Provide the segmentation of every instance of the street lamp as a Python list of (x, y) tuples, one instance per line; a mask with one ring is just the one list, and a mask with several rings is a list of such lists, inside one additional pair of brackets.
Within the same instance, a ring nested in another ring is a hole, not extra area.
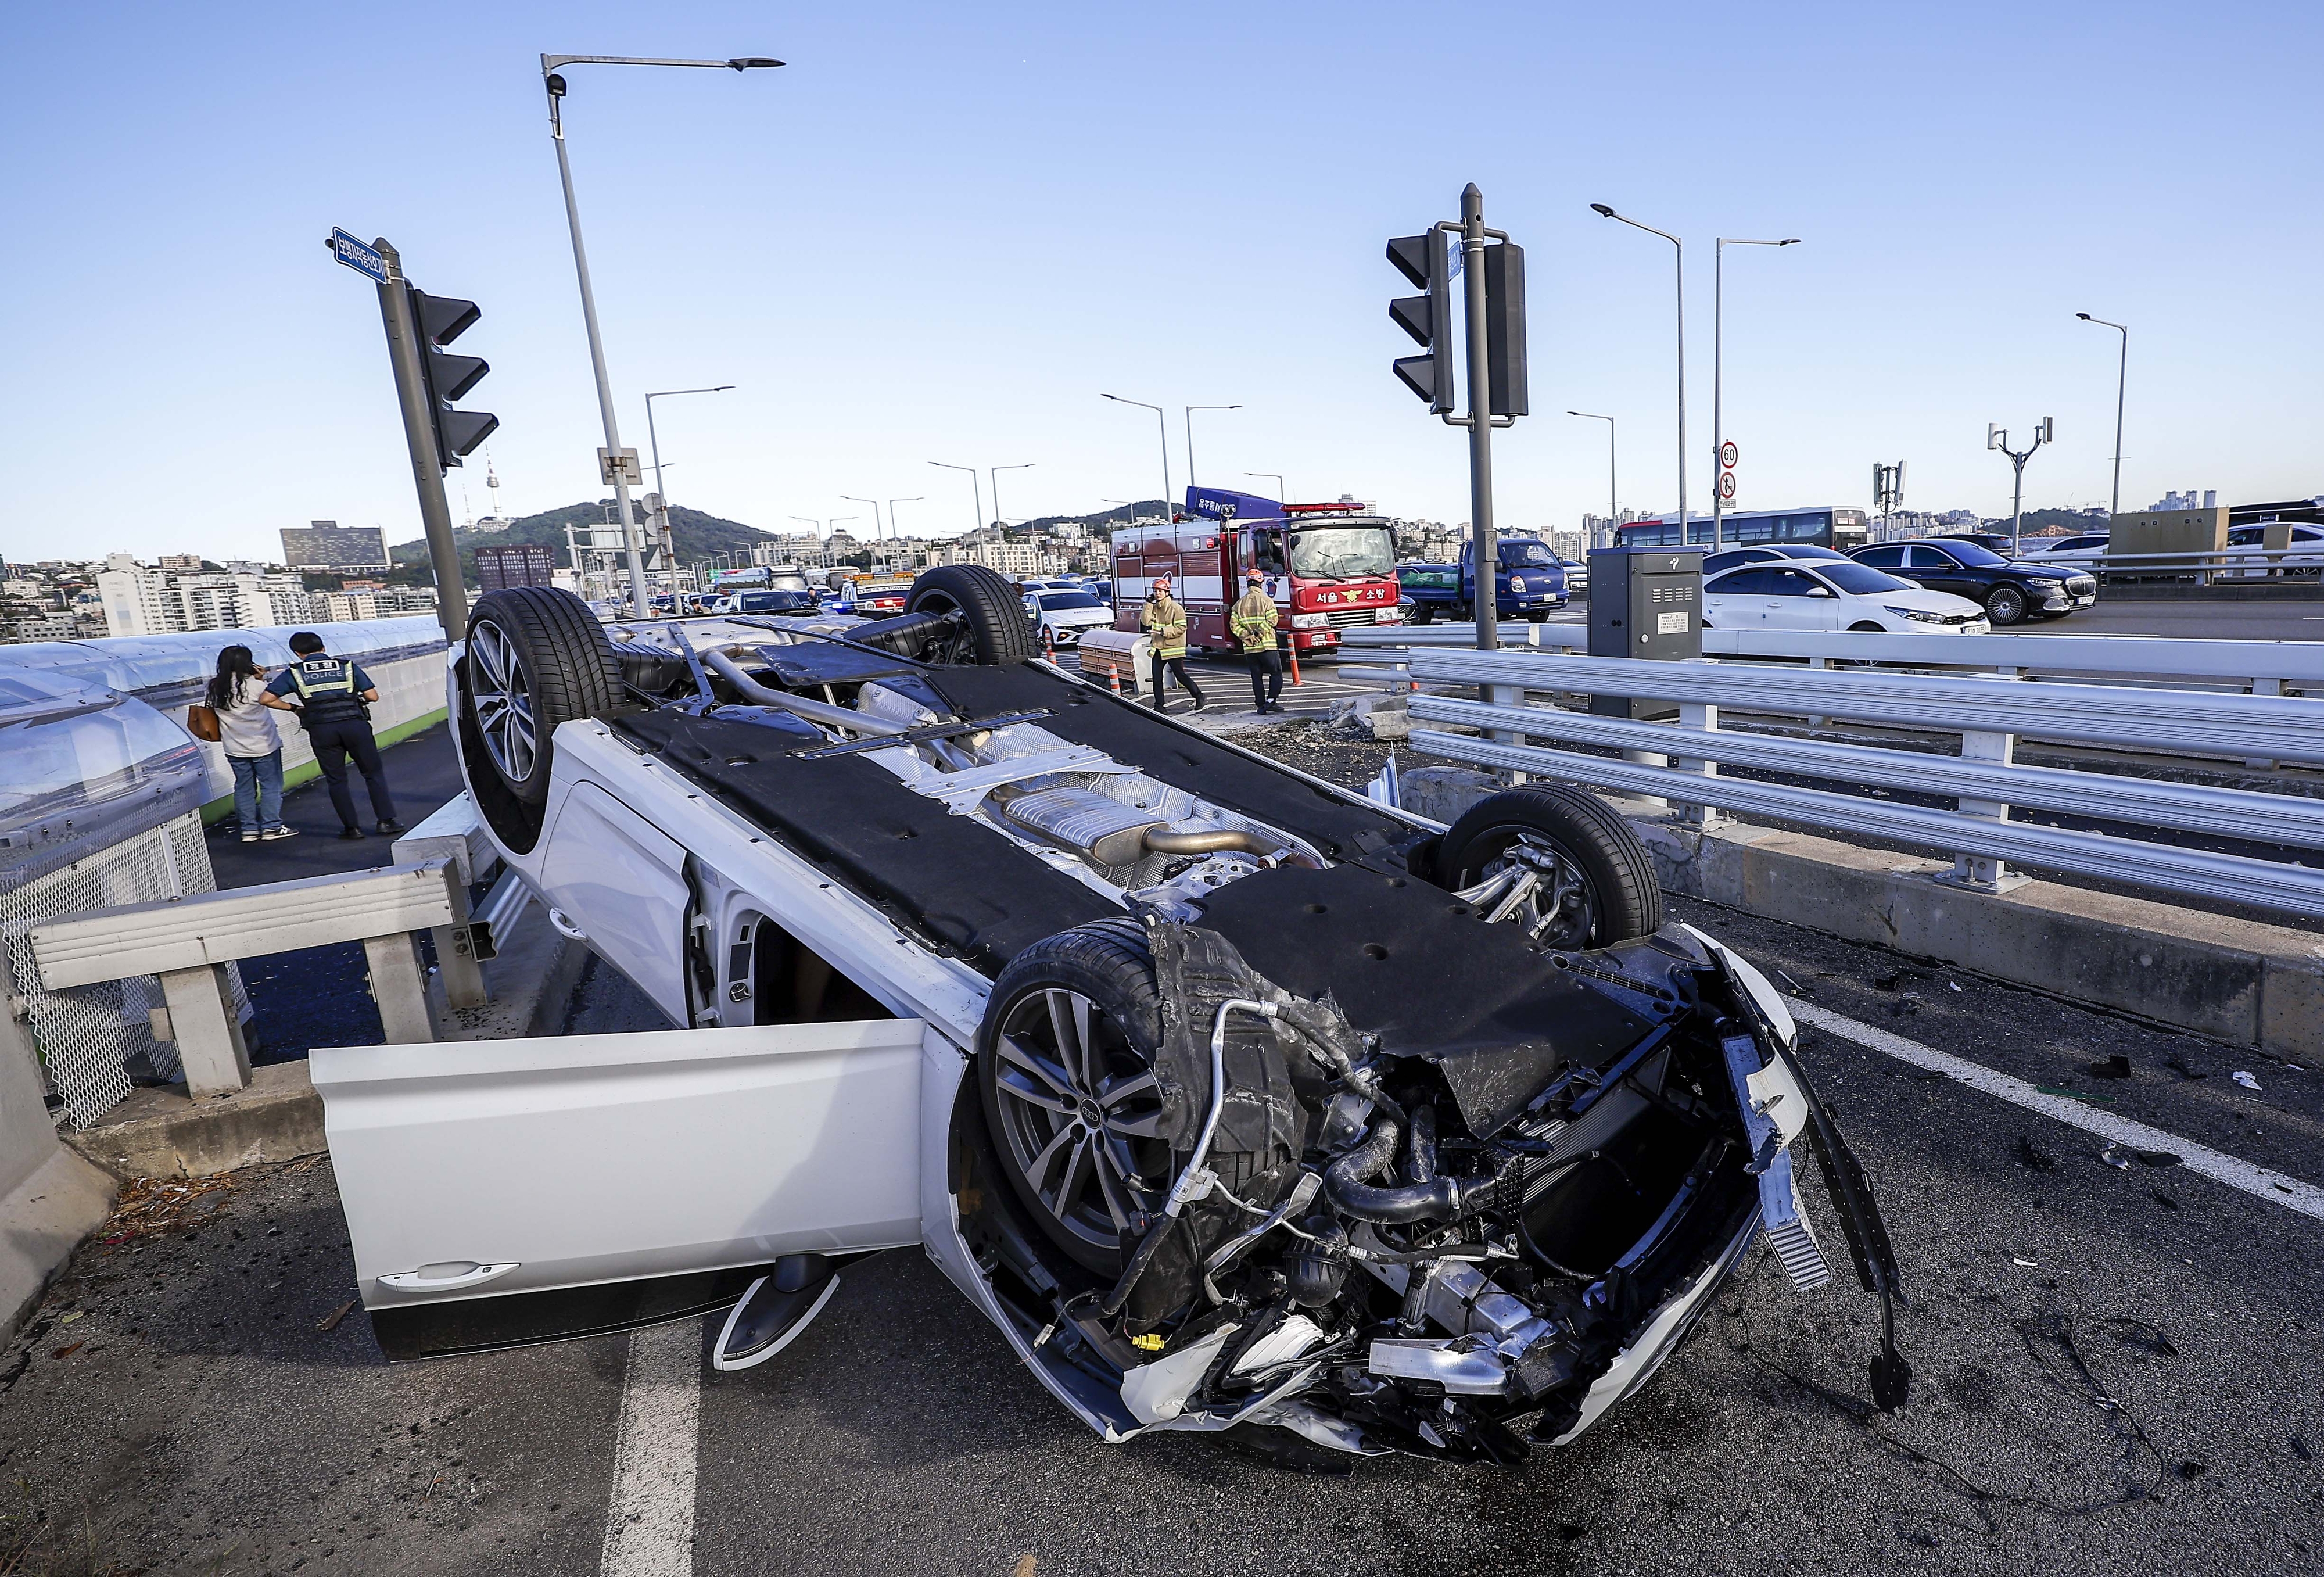
[(973, 493), (973, 510), (977, 517), (973, 529), (981, 530), (984, 523), (982, 517), (982, 485), (975, 467), (949, 463), (930, 461), (931, 465), (938, 467), (964, 471), (971, 476)]
[(1195, 410), (1230, 410), (1242, 409), (1239, 404), (1228, 405), (1188, 406), (1184, 408), (1188, 456), (1188, 484), (1190, 488), (1196, 486), (1193, 434), (1191, 416)]
[(874, 547), (872, 552), (875, 564), (879, 561), (882, 532), (880, 506), (877, 501), (854, 495), (839, 495), (848, 502), (862, 502), (873, 508), (875, 527)]
[(1034, 468), (1038, 463), (1024, 463), (1017, 465), (988, 467), (987, 473), (994, 521), (1005, 524), (998, 496), (997, 472), (1002, 469), (1013, 469)]
[[(654, 399), (679, 395), (725, 392), (734, 387), (729, 384), (715, 387), (672, 391), (650, 392), (645, 395), (645, 408), (649, 423), (650, 448), (656, 478), (654, 493), (659, 500), (665, 525), (669, 525), (668, 501), (663, 481), (663, 466), (659, 454), (658, 439), (651, 403)], [(670, 541), (666, 546), (674, 592), (676, 587), (677, 562), (675, 557), (674, 526), (670, 527)]]
[(1714, 373), (1713, 532), (1711, 552), (1720, 551), (1722, 542), (1724, 501), (1723, 476), (1722, 359), (1723, 355), (1723, 247), (1728, 244), (1771, 245), (1780, 247), (1798, 244), (1799, 237), (1775, 241), (1717, 238), (1714, 243)]
[(889, 525), (891, 538), (899, 543), (900, 540), (900, 530), (894, 510), (895, 503), (905, 502), (917, 502), (923, 501), (918, 495), (908, 498), (892, 499), (888, 501)]
[(1102, 393), (1102, 397), (1115, 402), (1130, 404), (1154, 410), (1157, 418), (1157, 431), (1161, 445), (1162, 468), (1162, 507), (1164, 522), (1167, 523), (1172, 519), (1171, 496), (1167, 444), (1167, 418), (1163, 408), (1142, 401), (1131, 401), (1108, 393)]
[(1277, 481), (1278, 489), (1278, 503), (1287, 502), (1287, 489), (1283, 476), (1279, 474), (1244, 472), (1244, 475), (1256, 478), (1268, 478)]
[(2127, 329), (2126, 326), (2098, 318), (2086, 312), (2079, 312), (2075, 315), (2081, 320), (2116, 328), (2122, 337), (2118, 370), (2117, 398), (2117, 424), (2114, 459), (2113, 484), (2109, 512), (2110, 517), (2119, 512), (2119, 491), (2122, 447), (2124, 397), (2126, 377)]
[(617, 464), (621, 447), (613, 400), (583, 239), (561, 116), (561, 102), (568, 88), (558, 69), (574, 64), (595, 64), (731, 69), (738, 73), (750, 69), (780, 67), (784, 62), (761, 56), (708, 60), (543, 54), (540, 59), (550, 114), (551, 132), (558, 159), (607, 450), (613, 458), (613, 483), (620, 513), (632, 597), (641, 617), (650, 607), (636, 524), (632, 515), (628, 480)]
[(1618, 494), (1616, 440), (1616, 422), (1612, 416), (1569, 410), (1570, 416), (1591, 420), (1603, 420), (1609, 423), (1609, 530), (1618, 526)]
[(1681, 547), (1687, 541), (1685, 402), (1683, 342), (1683, 245), (1680, 238), (1617, 213), (1608, 205), (1594, 202), (1590, 208), (1600, 215), (1671, 241), (1675, 250), (1677, 346), (1678, 511)]

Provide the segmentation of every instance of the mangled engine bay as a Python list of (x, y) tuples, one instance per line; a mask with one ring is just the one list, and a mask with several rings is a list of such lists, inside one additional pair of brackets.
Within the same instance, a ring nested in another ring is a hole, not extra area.
[(1887, 1313), (1871, 1388), (1883, 1407), (1901, 1401), (1908, 1371), (1892, 1342), (1897, 1271), (1867, 1183), (1801, 1069), (1782, 1001), (1748, 964), (1687, 926), (1589, 946), (1556, 931), (1551, 907), (1514, 899), (1531, 877), (1512, 860), (1462, 889), (1438, 884), (1439, 839), (1419, 826), (1367, 847), (1262, 820), (1082, 742), (1033, 687), (1012, 707), (971, 709), (942, 665), (959, 622), (913, 614), (826, 634), (767, 623), (767, 641), (724, 640), (622, 654), (625, 679), (656, 711), (774, 730), (795, 763), (859, 755), (925, 799), (1013, 844), (1095, 901), (1050, 914), (1026, 945), (964, 941), (927, 918), (923, 934), (995, 977), (945, 1163), (961, 1235), (1017, 1343), (1057, 1393), (1115, 1440), (1148, 1429), (1221, 1431), (1288, 1464), (1315, 1467), (1379, 1451), (1513, 1462), (1532, 1440), (1567, 1441), (1666, 1358), (1761, 1231), (1800, 1289), (1830, 1278), (1799, 1200), (1789, 1143), (1810, 1135), (1860, 1279)]

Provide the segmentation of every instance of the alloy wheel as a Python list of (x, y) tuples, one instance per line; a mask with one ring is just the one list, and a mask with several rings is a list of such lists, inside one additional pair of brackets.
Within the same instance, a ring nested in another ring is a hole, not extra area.
[(1113, 1020), (1086, 996), (1063, 988), (1030, 991), (1011, 1006), (995, 1039), (999, 1124), (1012, 1162), (1041, 1206), (1069, 1235), (1098, 1250), (1117, 1250), (1162, 1204), (1170, 1168), (1167, 1143), (1157, 1137), (1162, 1105), (1159, 1082)]
[(519, 651), (499, 625), (486, 620), (473, 626), (469, 633), (470, 688), (477, 728), (496, 767), (512, 783), (523, 783), (530, 778), (538, 758), (537, 737), (528, 678)]

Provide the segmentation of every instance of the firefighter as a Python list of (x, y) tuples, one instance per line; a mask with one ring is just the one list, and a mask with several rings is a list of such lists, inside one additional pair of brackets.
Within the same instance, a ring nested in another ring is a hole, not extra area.
[(363, 838), (347, 779), (348, 756), (363, 774), (380, 835), (392, 835), (405, 830), (398, 820), (370, 722), (367, 704), (378, 700), (378, 691), (364, 670), (352, 661), (326, 656), (323, 639), (312, 632), (300, 631), (290, 638), (294, 661), (266, 687), (264, 705), (299, 714), (343, 827), (342, 839)]
[(1264, 573), (1255, 568), (1246, 572), (1247, 591), (1231, 611), (1230, 626), (1244, 654), (1250, 669), (1256, 711), (1262, 714), (1284, 710), (1277, 703), (1284, 680), (1277, 632), (1279, 613), (1273, 600), (1266, 594)]
[(1140, 627), (1150, 636), (1157, 711), (1167, 712), (1166, 687), (1168, 675), (1173, 673), (1193, 699), (1193, 711), (1204, 710), (1204, 698), (1186, 668), (1188, 618), (1185, 609), (1170, 596), (1170, 577), (1164, 576), (1156, 577), (1140, 613)]

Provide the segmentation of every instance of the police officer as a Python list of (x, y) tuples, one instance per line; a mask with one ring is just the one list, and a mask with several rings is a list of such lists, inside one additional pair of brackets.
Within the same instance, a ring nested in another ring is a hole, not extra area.
[(1155, 709), (1167, 712), (1167, 675), (1173, 673), (1193, 699), (1194, 712), (1204, 709), (1205, 700), (1186, 668), (1188, 616), (1185, 608), (1171, 597), (1169, 576), (1157, 576), (1140, 614), (1140, 626), (1149, 636), (1154, 664)]
[(1265, 590), (1263, 572), (1254, 568), (1246, 573), (1247, 591), (1231, 609), (1229, 624), (1245, 656), (1250, 669), (1256, 711), (1261, 714), (1284, 710), (1277, 703), (1284, 679), (1277, 641), (1278, 610)]
[(325, 641), (314, 632), (301, 630), (289, 639), (294, 662), (268, 684), (263, 699), (266, 706), (299, 713), (343, 826), (342, 839), (363, 839), (347, 779), (347, 759), (351, 754), (364, 780), (379, 833), (389, 835), (405, 830), (398, 820), (369, 718), (367, 704), (378, 700), (378, 691), (368, 675), (355, 663), (325, 655)]

